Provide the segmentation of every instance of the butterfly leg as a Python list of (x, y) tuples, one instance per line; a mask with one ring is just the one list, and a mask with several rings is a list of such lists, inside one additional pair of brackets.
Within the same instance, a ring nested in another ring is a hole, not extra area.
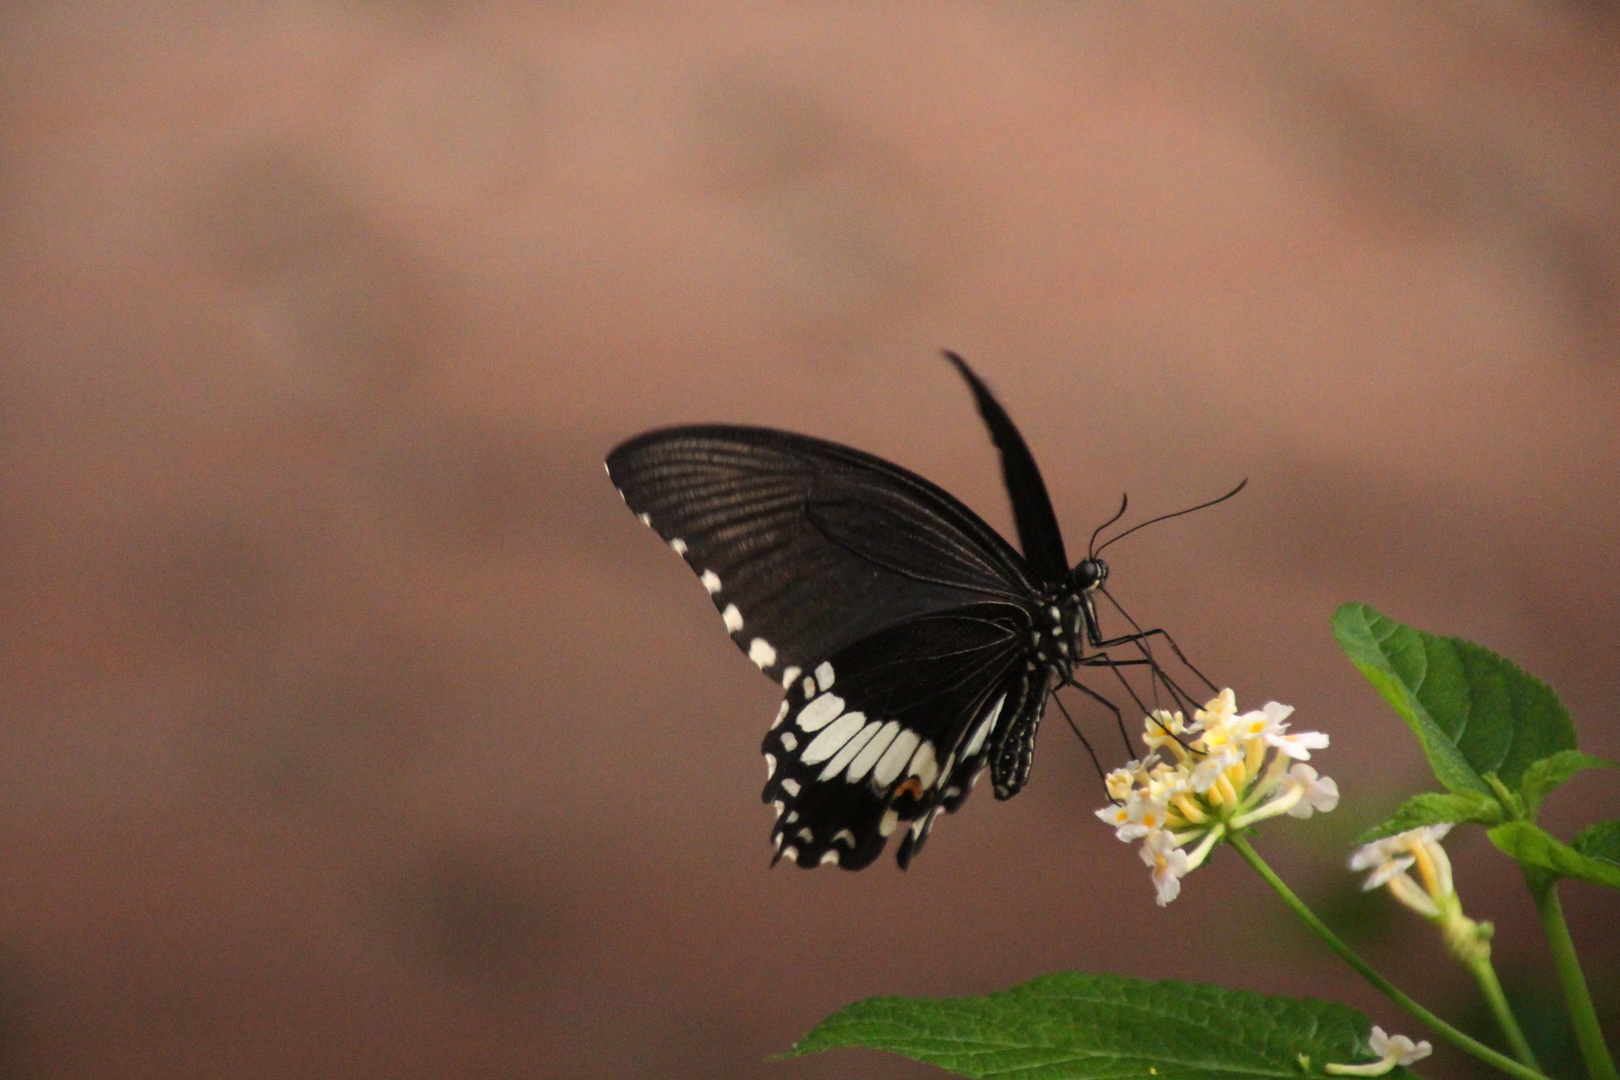
[[(1080, 741), (1087, 752), (1100, 778), (1106, 780), (1106, 774), (1094, 749), (1075, 723), (1060, 699), (1057, 695), (1057, 690), (1052, 690), (1050, 694), (1051, 699), (1057, 704), (1068, 725)], [(1116, 716), (1116, 720), (1120, 725), (1123, 735), (1123, 726), (1122, 719), (1118, 714), (1118, 710), (1114, 709)], [(1112, 702), (1103, 702), (1113, 709)]]
[[(1161, 683), (1173, 700), (1174, 709), (1190, 714), (1198, 708), (1195, 700), (1157, 660), (1150, 654), (1140, 658), (1118, 659), (1101, 653), (1084, 658), (1078, 662), (1077, 666), (1110, 668), (1124, 690), (1144, 715), (1150, 715), (1159, 708), (1159, 688)], [(1131, 667), (1146, 667), (1150, 669), (1153, 704), (1149, 704), (1138, 694), (1136, 688), (1125, 678), (1119, 669)]]
[(1133, 633), (1110, 640), (1093, 643), (1093, 647), (1101, 650), (1126, 644), (1135, 644), (1146, 656), (1151, 657), (1151, 651), (1145, 643), (1148, 638), (1156, 636), (1163, 637), (1182, 664), (1204, 682), (1212, 693), (1220, 689), (1194, 665), (1188, 659), (1170, 634), (1161, 628), (1143, 631), (1140, 626), (1105, 589), (1102, 593), (1133, 628)]

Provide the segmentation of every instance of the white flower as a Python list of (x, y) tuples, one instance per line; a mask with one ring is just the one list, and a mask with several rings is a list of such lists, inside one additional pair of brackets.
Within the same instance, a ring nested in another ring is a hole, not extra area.
[(1236, 715), (1235, 693), (1229, 688), (1225, 688), (1201, 710), (1195, 711), (1194, 720), (1206, 731), (1227, 726)]
[(1381, 1027), (1375, 1025), (1371, 1032), (1370, 1044), (1373, 1051), (1385, 1057), (1394, 1055), (1396, 1064), (1403, 1066), (1408, 1066), (1432, 1054), (1432, 1046), (1426, 1039), (1415, 1043), (1405, 1035), (1388, 1036)]
[[(1110, 799), (1121, 805), (1129, 796), (1135, 783), (1134, 767), (1138, 763), (1134, 761), (1125, 766), (1112, 770), (1105, 776), (1105, 789)], [(1100, 817), (1111, 808), (1105, 808), (1097, 812)], [(1110, 819), (1104, 817), (1105, 821)]]
[(1242, 762), (1242, 757), (1234, 747), (1228, 745), (1209, 753), (1193, 768), (1188, 785), (1193, 791), (1201, 794), (1207, 791), (1218, 782), (1226, 770)]
[(1236, 728), (1247, 738), (1262, 738), (1285, 731), (1287, 727), (1286, 720), (1294, 711), (1293, 707), (1274, 702), (1269, 702), (1259, 710), (1256, 710), (1237, 716), (1232, 726)]
[(1437, 844), (1452, 828), (1448, 823), (1410, 830), (1363, 845), (1352, 854), (1349, 864), (1351, 870), (1374, 869), (1362, 885), (1363, 891), (1371, 891), (1406, 871), (1416, 860), (1411, 851), (1417, 844)]
[(1144, 741), (1151, 749), (1176, 744), (1196, 730), (1196, 726), (1187, 725), (1184, 714), (1178, 711), (1173, 713), (1163, 709), (1153, 711), (1147, 719)]
[(1182, 713), (1159, 710), (1145, 718), (1144, 743), (1165, 755), (1162, 761), (1157, 752), (1110, 772), (1104, 780), (1112, 804), (1096, 811), (1096, 817), (1112, 826), (1121, 842), (1142, 841), (1141, 858), (1152, 868), (1158, 903), (1165, 906), (1179, 894), (1181, 877), (1201, 865), (1218, 843), (1262, 820), (1287, 813), (1301, 818), (1337, 806), (1338, 785), (1308, 766), (1290, 766), (1291, 758), (1308, 757), (1311, 749), (1327, 746), (1327, 736), (1317, 733), (1287, 734), (1287, 721), (1294, 709), (1275, 702), (1239, 716), (1234, 693), (1226, 688), (1195, 712), (1196, 723), (1189, 724)]
[(1146, 758), (1129, 762), (1124, 766), (1111, 771), (1105, 778), (1105, 787), (1110, 798), (1117, 803), (1123, 803), (1128, 800), (1135, 784), (1149, 784), (1152, 769), (1158, 762), (1157, 755), (1149, 754)]
[(1326, 1064), (1323, 1070), (1329, 1074), (1359, 1076), (1378, 1076), (1386, 1074), (1398, 1065), (1407, 1066), (1430, 1055), (1432, 1051), (1431, 1045), (1426, 1039), (1415, 1043), (1405, 1035), (1387, 1035), (1381, 1027), (1374, 1025), (1371, 1030), (1369, 1041), (1372, 1051), (1380, 1056), (1380, 1061), (1356, 1065)]
[(1139, 791), (1130, 795), (1124, 806), (1113, 806), (1097, 811), (1099, 818), (1116, 826), (1116, 837), (1123, 842), (1129, 842), (1147, 836), (1151, 831), (1164, 829), (1168, 816), (1168, 809), (1164, 802)]
[(1493, 931), (1489, 923), (1479, 923), (1465, 916), (1454, 886), (1450, 861), (1440, 842), (1452, 828), (1448, 822), (1414, 829), (1363, 846), (1352, 855), (1351, 869), (1373, 869), (1362, 888), (1369, 889), (1385, 884), (1397, 900), (1437, 926), (1449, 952), (1462, 963), (1479, 964), (1489, 959)]
[(1329, 744), (1329, 737), (1323, 732), (1301, 732), (1290, 734), (1277, 733), (1265, 735), (1265, 742), (1283, 754), (1296, 760), (1309, 760), (1311, 749), (1325, 749)]
[(1178, 896), (1180, 891), (1180, 878), (1190, 870), (1187, 852), (1178, 849), (1175, 838), (1166, 830), (1160, 829), (1148, 833), (1140, 852), (1143, 862), (1153, 868), (1152, 878), (1156, 889), (1156, 903), (1160, 906), (1166, 906)]
[(1304, 764), (1295, 764), (1288, 771), (1286, 783), (1302, 788), (1301, 799), (1286, 811), (1289, 815), (1304, 819), (1310, 817), (1314, 811), (1329, 812), (1336, 808), (1339, 800), (1339, 793), (1337, 783), (1331, 777), (1320, 777), (1314, 767)]
[(1095, 811), (1096, 816), (1105, 823), (1118, 829), (1125, 827), (1129, 822), (1129, 816), (1126, 804), (1122, 803), (1111, 804)]

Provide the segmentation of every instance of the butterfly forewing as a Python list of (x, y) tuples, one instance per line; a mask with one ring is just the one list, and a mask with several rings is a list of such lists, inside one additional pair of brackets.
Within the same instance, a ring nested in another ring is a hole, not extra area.
[[(871, 862), (901, 823), (927, 822), (937, 806), (958, 807), (996, 741), (1005, 699), (1019, 690), (1028, 673), (1024, 657), (1030, 617), (1022, 607), (1005, 603), (983, 603), (914, 618), (870, 635), (827, 658), (793, 682), (763, 746), (769, 777), (762, 797), (778, 811), (772, 840), (780, 856), (806, 867), (832, 861), (854, 870)], [(902, 865), (920, 836), (907, 840)]]
[(1069, 566), (1060, 529), (1041, 475), (1020, 432), (983, 382), (957, 354), (948, 351), (944, 354), (969, 384), (981, 415), (1001, 456), (1004, 482), (1007, 487), (1023, 552), (1029, 564), (1047, 583), (1056, 583), (1068, 573)]
[(1025, 603), (1037, 585), (1021, 556), (968, 509), (942, 490), (899, 467), (836, 444), (767, 429), (707, 425), (654, 431), (625, 443), (608, 457), (608, 472), (629, 506), (690, 564), (710, 594), (736, 644), (759, 665), (783, 681), (879, 629), (917, 615), (993, 598)]

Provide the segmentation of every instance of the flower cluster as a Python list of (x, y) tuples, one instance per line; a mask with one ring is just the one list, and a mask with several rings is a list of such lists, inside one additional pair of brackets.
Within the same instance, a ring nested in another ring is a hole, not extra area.
[(1255, 711), (1238, 714), (1233, 691), (1227, 688), (1196, 712), (1190, 725), (1181, 712), (1155, 711), (1146, 719), (1144, 740), (1150, 753), (1110, 773), (1105, 781), (1112, 804), (1096, 812), (1124, 843), (1142, 839), (1142, 860), (1152, 868), (1158, 904), (1164, 907), (1180, 893), (1180, 878), (1200, 865), (1221, 839), (1262, 820), (1285, 813), (1306, 819), (1314, 810), (1331, 811), (1338, 803), (1337, 783), (1301, 762), (1329, 744), (1328, 736), (1318, 732), (1288, 732), (1291, 707), (1272, 702)]
[[(1448, 823), (1415, 828), (1362, 845), (1352, 854), (1349, 865), (1352, 870), (1372, 870), (1363, 884), (1364, 892), (1386, 885), (1393, 896), (1439, 928), (1451, 954), (1468, 965), (1489, 961), (1492, 924), (1476, 922), (1463, 915), (1461, 902), (1454, 889), (1450, 862), (1440, 842), (1453, 827)], [(1417, 869), (1417, 879), (1407, 871)]]

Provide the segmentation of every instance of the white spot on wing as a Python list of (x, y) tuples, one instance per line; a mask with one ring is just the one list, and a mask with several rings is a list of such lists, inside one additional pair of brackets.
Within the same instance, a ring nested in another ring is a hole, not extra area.
[(975, 730), (967, 745), (963, 748), (962, 755), (964, 759), (971, 757), (981, 749), (989, 733), (994, 726), (1004, 704), (1006, 695), (1002, 694), (997, 700)]
[(924, 790), (931, 788), (939, 774), (939, 770), (934, 747), (931, 741), (923, 740), (910, 761), (907, 773), (917, 776), (921, 782)]
[(650, 527), (651, 524), (650, 519), (650, 515), (647, 513), (639, 513), (637, 516), (638, 520), (643, 524)]
[(728, 604), (722, 612), (723, 622), (729, 632), (735, 633), (741, 630), (744, 624), (743, 617), (735, 604)]
[(842, 713), (844, 704), (843, 699), (835, 695), (827, 694), (813, 700), (800, 711), (796, 722), (800, 728), (807, 732), (817, 731)]
[(856, 838), (852, 831), (846, 828), (839, 831), (831, 838), (831, 843), (847, 843), (852, 849), (856, 844)]
[(889, 808), (884, 814), (880, 822), (879, 829), (880, 836), (886, 838), (894, 832), (899, 821), (898, 811)]
[(777, 763), (775, 756), (769, 753), (764, 754), (767, 771), (767, 781), (773, 776), (776, 769)]
[(803, 827), (796, 834), (796, 838), (806, 842), (813, 842), (814, 838), (814, 833), (809, 827)]
[(757, 637), (752, 640), (748, 654), (750, 659), (763, 670), (773, 666), (776, 660), (776, 650), (765, 638)]
[(785, 809), (785, 803), (779, 800), (774, 800), (772, 803), (776, 816), (780, 819)]
[(797, 862), (798, 856), (798, 849), (793, 846), (788, 846), (781, 851), (782, 857), (793, 862)]
[(819, 865), (838, 864), (840, 861), (840, 853), (836, 850), (828, 849), (820, 858)]
[(787, 792), (789, 796), (796, 797), (800, 794), (801, 787), (800, 783), (790, 777), (784, 779), (781, 783), (782, 789)]
[[(829, 762), (819, 777), (821, 781), (829, 780), (843, 770), (879, 730), (883, 724), (879, 721), (874, 721), (867, 724), (852, 738), (844, 746)], [(860, 716), (864, 719), (863, 714), (857, 712), (848, 715)]]
[(830, 758), (853, 737), (864, 726), (865, 718), (861, 712), (851, 712), (841, 716), (823, 729), (800, 754), (800, 760), (807, 765), (817, 764)]
[(784, 689), (788, 688), (801, 673), (801, 669), (797, 666), (789, 666), (784, 670), (782, 678), (782, 685)]
[(721, 589), (721, 579), (711, 570), (705, 569), (700, 576), (700, 580), (706, 590), (711, 596), (717, 594)]
[(900, 723), (892, 720), (884, 724), (854, 759), (850, 764), (846, 779), (852, 783), (861, 780), (871, 769), (893, 740), (900, 730)]
[(807, 699), (813, 697), (816, 693), (816, 685), (814, 680), (811, 676), (806, 676), (801, 687), (803, 695)]
[(784, 749), (791, 753), (797, 748), (798, 741), (796, 737), (790, 730), (781, 734), (780, 741)]
[(778, 713), (771, 726), (772, 730), (779, 726), (790, 710), (790, 705), (788, 701), (784, 699), (781, 703)]
[(835, 673), (832, 665), (827, 661), (823, 661), (816, 669), (814, 673), (819, 687), (823, 692), (830, 688), (834, 684)]
[(901, 731), (875, 765), (873, 771), (873, 781), (882, 786), (887, 786), (899, 775), (901, 770), (911, 757), (921, 740), (919, 735), (913, 730), (907, 729)]
[(687, 552), (688, 548), (684, 540), (680, 538), (674, 538), (669, 541), (669, 546), (676, 554), (684, 556)]

